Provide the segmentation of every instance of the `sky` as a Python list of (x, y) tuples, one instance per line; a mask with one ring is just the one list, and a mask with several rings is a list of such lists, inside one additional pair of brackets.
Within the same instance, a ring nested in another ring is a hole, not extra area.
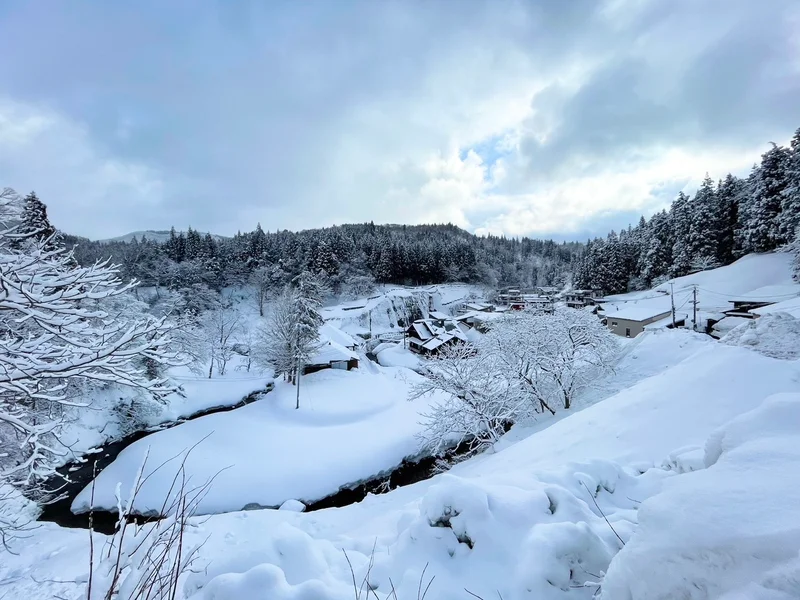
[(451, 222), (473, 232), (566, 239), (602, 235), (667, 206), (680, 189), (691, 191), (708, 172), (714, 180), (732, 172), (745, 175), (772, 141), (786, 144), (800, 124), (800, 3), (795, 0), (327, 0), (272, 1), (174, 0), (40, 2), (4, 0), (0, 3), (0, 185), (38, 193), (58, 229), (100, 240), (138, 230), (192, 227), (224, 235), (256, 228), (297, 230), (352, 222), (409, 223)]

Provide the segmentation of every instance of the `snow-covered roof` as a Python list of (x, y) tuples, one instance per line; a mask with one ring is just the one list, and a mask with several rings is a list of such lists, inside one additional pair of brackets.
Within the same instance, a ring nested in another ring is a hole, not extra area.
[[(647, 330), (660, 329), (668, 327), (672, 324), (672, 316), (670, 313), (668, 316), (646, 325), (645, 328)], [(688, 318), (688, 314), (684, 313), (676, 313), (675, 318), (676, 322), (686, 321)]]
[(775, 303), (764, 307), (754, 309), (750, 312), (761, 315), (781, 312), (785, 312), (800, 319), (800, 297), (797, 297)]
[(479, 303), (467, 303), (463, 306), (468, 309), (472, 311), (482, 311), (491, 306), (485, 303)]
[(424, 341), (430, 339), (435, 336), (434, 335), (429, 328), (425, 321), (416, 321), (412, 324), (412, 328), (418, 338)]
[(455, 336), (448, 334), (441, 334), (425, 342), (423, 345), (424, 348), (430, 351), (434, 350), (438, 348), (442, 345), (449, 342), (457, 336)]
[(785, 285), (770, 285), (761, 287), (740, 295), (730, 298), (730, 302), (752, 302), (756, 303), (763, 302), (770, 302), (772, 303), (779, 302), (800, 296), (800, 285), (796, 284), (787, 284)]
[(450, 320), (452, 317), (449, 315), (439, 311), (429, 311), (429, 317), (434, 319), (441, 320)]
[(609, 319), (622, 319), (634, 321), (644, 321), (671, 313), (671, 309), (662, 305), (634, 305), (628, 306), (622, 306), (618, 310), (608, 309), (605, 316)]
[(322, 325), (319, 330), (321, 337), (329, 341), (332, 341), (348, 348), (358, 346), (359, 344), (353, 337), (339, 329), (327, 323)]
[(313, 357), (309, 360), (309, 364), (316, 365), (328, 364), (335, 361), (347, 361), (353, 359), (358, 359), (358, 355), (340, 344), (332, 341), (328, 341), (319, 347)]

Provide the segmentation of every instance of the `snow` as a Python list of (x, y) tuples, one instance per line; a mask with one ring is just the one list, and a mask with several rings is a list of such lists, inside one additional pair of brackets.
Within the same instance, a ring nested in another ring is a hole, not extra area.
[(360, 342), (355, 339), (351, 336), (330, 324), (326, 323), (319, 328), (320, 335), (323, 339), (334, 342), (347, 348), (351, 348), (359, 346)]
[(783, 312), (791, 315), (797, 318), (800, 318), (800, 297), (795, 297), (790, 299), (779, 302), (763, 307), (753, 309), (749, 312), (760, 315), (764, 315), (779, 312)]
[(362, 334), (366, 336), (400, 331), (415, 318), (428, 316), (429, 310), (438, 311), (448, 318), (450, 310), (469, 300), (484, 296), (484, 291), (478, 286), (456, 283), (422, 287), (384, 286), (370, 297), (326, 307), (320, 312), (327, 323), (351, 335)]
[(376, 356), (378, 361), (382, 366), (389, 367), (404, 367), (418, 372), (422, 366), (422, 362), (416, 354), (405, 348), (400, 344), (387, 344), (381, 349), (376, 348)]
[(320, 344), (312, 357), (308, 361), (308, 365), (322, 365), (337, 361), (348, 361), (352, 359), (359, 359), (358, 354), (333, 341), (328, 341)]
[(667, 304), (666, 309), (663, 302), (655, 304), (651, 303), (647, 305), (625, 305), (620, 308), (614, 307), (607, 310), (606, 315), (609, 319), (613, 319), (617, 318), (635, 321), (643, 321), (657, 317), (663, 316), (671, 311)]
[(731, 301), (742, 302), (777, 302), (789, 299), (797, 298), (800, 294), (800, 284), (792, 283), (794, 284), (771, 285), (760, 287), (743, 294), (729, 298)]
[[(195, 485), (201, 485), (216, 475), (214, 485), (201, 502), (199, 512), (205, 514), (239, 510), (248, 505), (277, 506), (289, 499), (314, 501), (336, 492), (341, 486), (375, 476), (399, 464), (405, 457), (418, 455), (419, 412), (428, 404), (407, 402), (408, 386), (419, 376), (405, 369), (381, 369), (377, 372), (328, 370), (304, 376), (301, 382), (301, 409), (294, 410), (296, 387), (281, 381), (273, 392), (254, 403), (234, 411), (206, 416), (151, 435), (129, 446), (96, 478), (95, 506), (115, 507), (114, 492), (120, 481), (124, 490), (128, 490), (149, 448), (147, 475), (170, 458), (185, 455), (186, 450), (196, 445), (186, 459), (186, 469)], [(155, 472), (144, 485), (134, 507), (144, 513), (159, 510), (179, 464), (180, 457)], [(73, 509), (79, 512), (88, 510), (90, 491), (88, 487), (74, 500)]]
[(797, 598), (800, 594), (800, 489), (791, 475), (800, 463), (800, 393), (773, 396), (751, 411), (733, 419), (709, 436), (705, 446), (704, 461), (706, 468), (665, 482), (663, 492), (645, 501), (639, 509), (640, 528), (612, 563), (604, 585), (603, 598), (634, 598), (641, 600), (652, 598)]
[[(603, 600), (800, 598), (800, 496), (795, 479), (800, 458), (800, 360), (777, 350), (800, 347), (793, 333), (797, 321), (786, 314), (765, 314), (722, 343), (692, 331), (654, 330), (626, 341), (613, 375), (576, 399), (574, 410), (526, 427), (517, 426), (491, 451), (456, 465), (450, 472), (342, 508), (297, 513), (298, 503), (384, 470), (416, 451), (414, 436), (424, 404), (404, 400), (415, 377), (408, 369), (378, 367), (350, 372), (328, 370), (302, 378), (300, 411), (293, 410), (294, 388), (284, 382), (260, 401), (232, 412), (205, 417), (153, 435), (131, 446), (99, 477), (96, 491), (108, 505), (118, 480), (126, 490), (148, 444), (153, 464), (211, 433), (191, 454), (188, 466), (198, 483), (224, 466), (200, 512), (234, 511), (246, 505), (285, 505), (284, 510), (248, 510), (194, 519), (186, 532), (187, 545), (203, 544), (193, 572), (183, 577), (179, 596), (193, 600), (336, 600), (355, 597), (352, 580), (368, 579), (378, 598), (414, 598), (433, 576), (428, 599), (453, 600), (476, 596), (509, 600), (590, 598), (601, 582)], [(82, 597), (87, 573), (88, 535), (45, 522), (13, 547), (21, 554), (0, 554), (0, 595), (25, 598)], [(784, 254), (748, 256), (731, 266), (678, 279), (734, 295), (788, 282)], [(162, 503), (166, 479), (158, 473), (142, 498), (142, 508)], [(399, 343), (375, 347), (380, 362), (402, 362), (410, 357)], [(655, 293), (637, 292), (639, 303)], [(709, 302), (728, 304), (727, 296)]]
[(744, 319), (745, 322), (728, 332), (720, 341), (726, 344), (748, 347), (765, 355), (777, 358), (792, 360), (800, 359), (800, 320), (789, 314), (781, 312), (773, 312), (755, 319)]

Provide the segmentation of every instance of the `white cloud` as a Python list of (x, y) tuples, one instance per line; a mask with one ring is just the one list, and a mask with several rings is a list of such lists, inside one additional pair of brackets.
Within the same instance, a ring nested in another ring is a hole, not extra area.
[[(160, 212), (164, 193), (164, 185), (157, 171), (138, 163), (123, 161), (108, 155), (90, 136), (84, 127), (63, 115), (45, 107), (29, 105), (0, 98), (0, 180), (4, 186), (12, 187), (23, 194), (33, 189), (48, 204), (50, 219), (59, 229), (100, 237), (114, 235), (130, 227), (126, 219), (145, 222), (147, 212)], [(160, 221), (161, 215), (157, 214), (149, 220), (155, 227)]]

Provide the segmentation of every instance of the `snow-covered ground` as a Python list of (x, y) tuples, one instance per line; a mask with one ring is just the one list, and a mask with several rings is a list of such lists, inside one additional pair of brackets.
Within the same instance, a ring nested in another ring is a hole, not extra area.
[[(579, 398), (573, 412), (527, 427), (516, 427), (493, 450), (456, 465), (450, 472), (343, 508), (304, 513), (287, 510), (240, 511), (194, 519), (184, 535), (187, 546), (202, 545), (192, 572), (181, 580), (182, 597), (198, 600), (334, 600), (359, 597), (352, 588), (366, 577), (377, 598), (414, 598), (431, 580), (428, 599), (501, 598), (507, 600), (589, 598), (599, 589), (604, 600), (800, 598), (800, 496), (794, 476), (800, 472), (800, 360), (782, 350), (794, 344), (797, 321), (786, 315), (763, 315), (751, 332), (745, 329), (721, 343), (689, 331), (654, 331), (625, 342), (613, 376)], [(293, 387), (282, 383), (261, 401), (233, 412), (200, 419), (145, 439), (163, 457), (210, 433), (192, 455), (198, 476), (213, 474), (235, 457), (236, 465), (217, 478), (203, 511), (234, 510), (249, 502), (271, 504), (312, 495), (391, 466), (412, 449), (419, 404), (405, 401), (406, 388), (416, 375), (404, 367), (384, 368), (362, 360), (361, 372), (326, 371), (304, 377), (300, 411), (293, 410)], [(88, 533), (43, 523), (0, 555), (0, 598), (83, 598), (88, 570)], [(736, 296), (772, 285), (791, 285), (783, 255), (749, 256), (729, 267), (692, 276), (699, 287)], [(97, 484), (107, 505), (120, 478), (126, 491), (141, 456), (142, 446), (104, 472)], [(406, 360), (396, 347), (382, 349), (390, 360)], [(150, 504), (164, 487), (154, 483)], [(103, 536), (95, 536), (96, 548), (102, 548)]]
[[(186, 459), (185, 469), (197, 486), (216, 476), (214, 485), (199, 505), (199, 512), (203, 514), (240, 510), (248, 505), (277, 506), (290, 499), (314, 501), (336, 492), (343, 485), (366, 479), (392, 469), (405, 458), (418, 455), (419, 412), (426, 409), (427, 401), (407, 401), (410, 384), (420, 376), (406, 369), (373, 368), (350, 371), (326, 370), (304, 376), (301, 382), (301, 410), (295, 410), (296, 387), (279, 381), (274, 391), (253, 404), (230, 412), (209, 415), (151, 435), (129, 446), (97, 478), (94, 493), (96, 507), (116, 507), (115, 493), (118, 482), (128, 491), (144, 458), (148, 455), (145, 476), (156, 471), (146, 482), (134, 505), (140, 512), (158, 511), (187, 449), (193, 448)], [(88, 487), (75, 499), (73, 507), (76, 512), (87, 511), (91, 491)], [(162, 463), (178, 456), (164, 467), (158, 468)]]
[[(784, 586), (784, 598), (796, 597), (791, 568), (800, 550), (800, 503), (790, 474), (798, 471), (797, 397), (767, 398), (779, 392), (800, 392), (800, 363), (771, 358), (745, 348), (719, 344), (687, 331), (646, 334), (621, 360), (617, 376), (638, 383), (504, 447), (456, 466), (451, 472), (347, 507), (305, 514), (287, 511), (247, 511), (212, 516), (196, 522), (187, 533), (187, 544), (203, 542), (197, 572), (185, 578), (183, 592), (196, 599), (339, 599), (353, 597), (349, 558), (360, 583), (373, 555), (370, 582), (383, 599), (394, 585), (400, 598), (414, 597), (424, 569), (426, 581), (435, 575), (428, 597), (444, 600), (469, 597), (463, 589), (487, 598), (588, 598), (597, 587), (578, 587), (607, 575), (603, 598), (707, 598), (750, 585), (754, 589)], [(24, 541), (24, 556), (3, 556), (0, 583), (13, 597), (79, 597), (81, 586), (73, 582), (86, 577), (87, 532), (61, 529), (47, 522)], [(254, 452), (246, 478), (260, 477), (267, 457)], [(279, 418), (293, 409), (266, 411), (266, 403), (251, 406)], [(224, 496), (232, 482), (217, 482)]]

